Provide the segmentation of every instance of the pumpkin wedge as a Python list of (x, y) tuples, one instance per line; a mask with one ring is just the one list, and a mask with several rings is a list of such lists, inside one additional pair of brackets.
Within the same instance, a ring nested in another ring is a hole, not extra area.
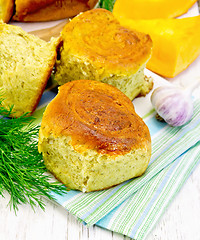
[(147, 68), (154, 72), (165, 77), (174, 77), (188, 67), (200, 54), (200, 15), (198, 16), (179, 19), (165, 19), (143, 20), (133, 20), (125, 18), (119, 17), (118, 15), (114, 14), (120, 22), (122, 26), (128, 27), (135, 30), (146, 33), (150, 35), (153, 42), (153, 49), (151, 58), (147, 64)]
[(132, 19), (147, 19), (166, 18), (173, 18), (181, 15), (187, 12), (197, 0), (116, 0), (113, 10), (117, 15), (121, 15), (124, 17)]

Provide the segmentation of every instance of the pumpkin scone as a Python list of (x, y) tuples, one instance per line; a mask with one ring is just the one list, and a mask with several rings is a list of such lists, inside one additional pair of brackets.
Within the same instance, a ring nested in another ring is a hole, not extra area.
[(13, 106), (12, 117), (18, 117), (28, 112), (31, 113), (35, 110), (50, 76), (56, 60), (57, 54), (57, 47), (60, 41), (59, 38), (52, 38), (50, 42), (46, 42), (35, 36), (27, 33), (19, 27), (0, 22), (0, 91), (3, 95), (4, 100), (1, 104), (7, 109)]
[(99, 0), (15, 0), (15, 13), (13, 17), (13, 20), (17, 21), (26, 22), (34, 22), (47, 21), (63, 19), (75, 16), (81, 12), (86, 11), (93, 8)]
[(101, 82), (90, 80), (77, 80), (65, 84), (59, 87), (58, 95), (53, 99), (47, 107), (44, 113), (39, 134), (39, 152), (42, 152), (45, 164), (47, 168), (55, 177), (71, 189), (75, 189), (87, 192), (105, 189), (118, 184), (129, 179), (142, 175), (145, 171), (148, 165), (151, 155), (151, 140), (148, 127), (136, 113), (131, 100), (115, 87)]
[(56, 63), (56, 69), (55, 80), (61, 85), (72, 80), (83, 79), (88, 79), (100, 81), (114, 86), (118, 88), (132, 100), (139, 95), (145, 95), (153, 88), (153, 81), (144, 77), (144, 68), (151, 55), (152, 45), (152, 41), (149, 35), (123, 27), (121, 26), (112, 13), (104, 9), (94, 9), (85, 12), (72, 19), (64, 28), (61, 34), (62, 41), (62, 45), (60, 49), (59, 58)]
[(9, 22), (9, 21), (13, 14), (14, 8), (14, 0), (0, 0), (0, 20), (1, 20), (6, 23)]

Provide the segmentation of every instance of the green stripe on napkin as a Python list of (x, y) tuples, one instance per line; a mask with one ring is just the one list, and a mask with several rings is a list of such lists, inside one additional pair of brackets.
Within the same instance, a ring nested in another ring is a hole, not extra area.
[[(146, 171), (142, 176), (125, 182), (115, 187), (106, 190), (88, 193), (84, 193), (72, 190), (63, 196), (58, 196), (53, 194), (57, 202), (68, 210), (79, 219), (84, 222), (89, 226), (95, 224), (104, 228), (118, 232), (138, 240), (144, 239), (154, 226), (156, 222), (165, 210), (176, 194), (180, 189), (198, 162), (200, 157), (200, 148), (199, 144), (200, 136), (200, 100), (196, 100), (194, 104), (194, 114), (192, 119), (189, 123), (182, 127), (172, 127), (158, 122), (152, 117), (153, 113), (149, 116), (146, 122), (150, 130), (152, 138), (152, 158)], [(37, 109), (35, 113), (38, 121), (40, 123), (45, 106), (41, 105), (42, 109)]]
[(174, 198), (189, 176), (198, 163), (200, 158), (200, 143), (197, 143), (192, 149), (188, 151), (182, 156), (164, 169), (147, 183), (147, 184), (134, 194), (127, 199), (127, 200), (101, 220), (96, 224), (107, 229), (118, 232), (138, 240), (143, 240), (149, 233), (155, 225), (157, 221), (164, 212), (168, 206)]
[(168, 125), (155, 134), (152, 139), (152, 158), (151, 162), (146, 171), (144, 175), (110, 189), (98, 192), (88, 193), (80, 193), (76, 195), (72, 198), (64, 202), (63, 206), (67, 208), (73, 214), (84, 221), (89, 225), (95, 224), (97, 222), (105, 216), (111, 211), (133, 194), (140, 189), (146, 184), (157, 174), (165, 168), (182, 154), (197, 143), (200, 139), (200, 100), (195, 102), (194, 114), (193, 118), (190, 123), (182, 127), (178, 127), (176, 128), (168, 126)]

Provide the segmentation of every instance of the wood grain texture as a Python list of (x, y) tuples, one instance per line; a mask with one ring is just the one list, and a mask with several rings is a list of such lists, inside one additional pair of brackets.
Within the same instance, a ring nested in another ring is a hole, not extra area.
[[(81, 223), (73, 216), (62, 207), (46, 200), (46, 210), (42, 211), (40, 208), (36, 208), (35, 212), (27, 205), (20, 206), (17, 216), (6, 206), (9, 199), (8, 194), (4, 198), (0, 197), (0, 240), (38, 240), (42, 239), (55, 240), (130, 240), (130, 238), (121, 235), (95, 226), (88, 228)], [(167, 210), (149, 235), (146, 240), (200, 240), (199, 224), (200, 210), (200, 164), (198, 166)]]
[[(17, 216), (7, 206), (9, 199), (8, 195), (5, 194), (5, 198), (0, 197), (0, 240), (51, 240), (130, 240), (130, 238), (121, 235), (95, 226), (88, 228), (82, 224), (62, 207), (47, 201), (46, 204), (46, 210), (42, 211), (40, 208), (36, 208), (35, 212), (27, 205), (20, 206)], [(200, 233), (199, 229), (200, 221), (200, 163), (196, 169), (163, 215), (154, 228), (145, 240), (200, 240)], [(182, 80), (183, 85), (188, 85), (191, 81), (190, 72), (193, 71), (200, 74), (199, 62), (200, 58), (182, 74), (178, 77)], [(33, 25), (30, 26), (25, 24), (23, 26), (27, 31), (31, 31), (33, 29)], [(199, 96), (200, 90), (197, 89), (197, 95)]]

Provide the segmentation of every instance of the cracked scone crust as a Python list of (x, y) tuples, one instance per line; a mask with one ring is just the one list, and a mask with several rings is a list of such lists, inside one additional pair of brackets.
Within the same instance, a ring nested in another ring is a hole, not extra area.
[(97, 81), (87, 80), (77, 80), (63, 85), (59, 89), (59, 93), (48, 106), (44, 113), (39, 134), (39, 151), (42, 152), (46, 167), (54, 174), (54, 176), (70, 188), (87, 192), (109, 188), (131, 178), (139, 176), (144, 173), (150, 160), (151, 152), (151, 140), (148, 128), (141, 118), (135, 112), (132, 102), (120, 91), (114, 87)]

